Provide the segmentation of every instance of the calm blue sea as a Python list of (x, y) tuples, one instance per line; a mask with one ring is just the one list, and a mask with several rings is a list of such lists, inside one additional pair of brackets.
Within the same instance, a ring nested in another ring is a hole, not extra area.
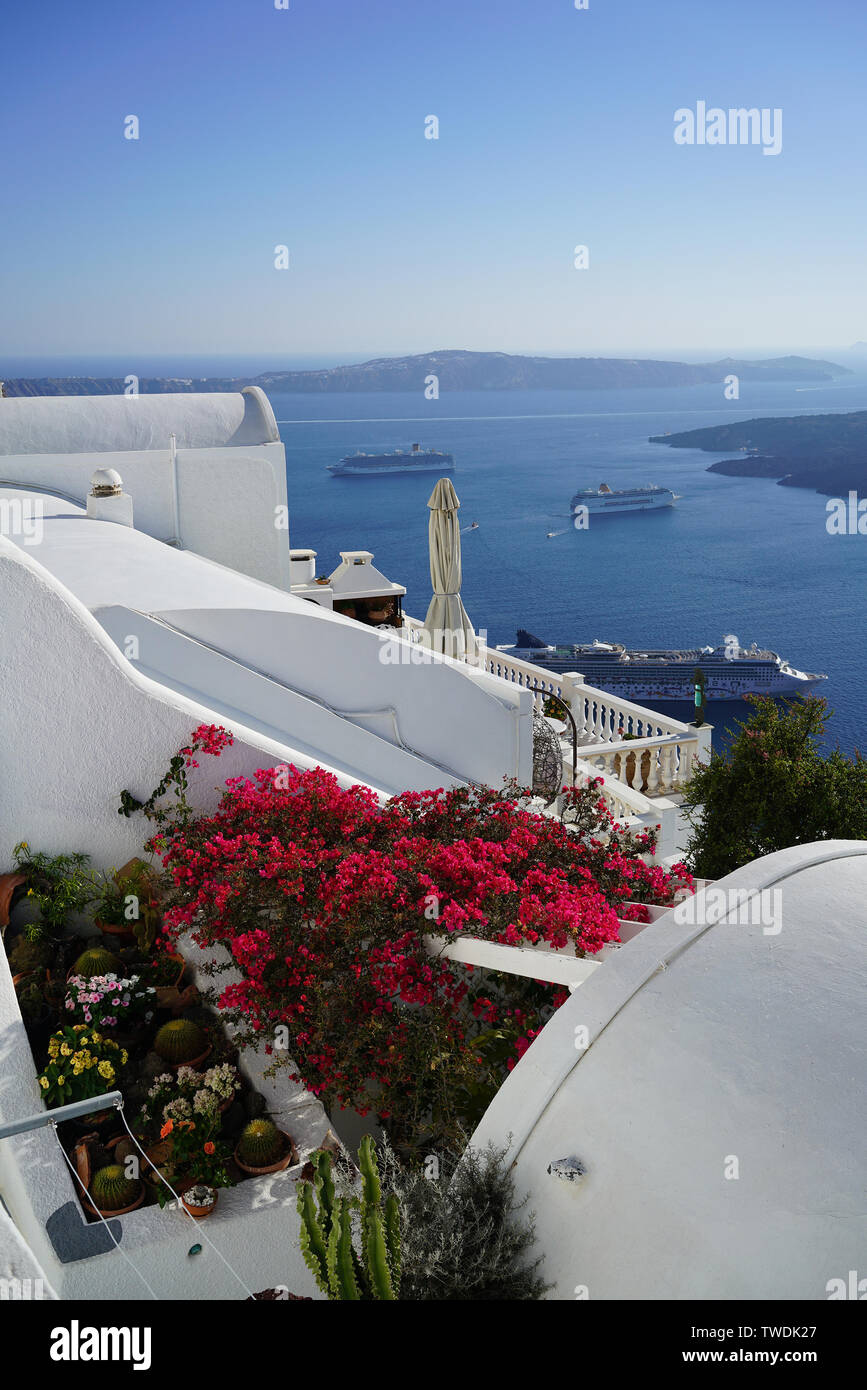
[[(492, 644), (513, 641), (519, 624), (548, 641), (618, 640), (630, 645), (682, 647), (716, 644), (728, 633), (777, 651), (800, 669), (827, 672), (821, 691), (835, 712), (827, 739), (847, 752), (867, 744), (862, 727), (865, 679), (864, 604), (867, 591), (867, 537), (827, 535), (824, 497), (761, 480), (728, 478), (706, 473), (716, 455), (649, 444), (648, 436), (752, 417), (867, 409), (867, 375), (816, 388), (742, 383), (738, 402), (725, 402), (718, 386), (600, 392), (450, 393), (435, 401), (405, 394), (277, 395), (271, 397), (286, 450), (291, 544), (316, 548), (320, 574), (333, 569), (341, 549), (370, 549), (380, 570), (407, 587), (406, 611), (423, 618), (431, 592), (427, 556), (427, 501), (436, 476), (334, 479), (325, 467), (354, 449), (389, 450), (418, 442), (454, 453), (463, 520), (480, 528), (463, 536), (464, 599), (470, 616)], [(595, 521), (582, 533), (571, 526), (567, 507), (574, 490), (606, 481), (613, 487), (652, 483), (670, 487), (684, 498), (671, 510)], [(719, 735), (747, 706), (712, 704), (709, 713)], [(660, 710), (689, 718), (689, 706), (667, 705)]]

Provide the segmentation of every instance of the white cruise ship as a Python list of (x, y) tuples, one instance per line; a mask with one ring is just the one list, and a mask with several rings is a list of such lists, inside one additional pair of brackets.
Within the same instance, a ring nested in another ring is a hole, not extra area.
[(596, 489), (586, 489), (577, 491), (571, 500), (571, 510), (576, 528), (583, 529), (584, 518), (588, 515), (608, 515), (624, 512), (639, 511), (671, 507), (679, 497), (669, 489), (654, 486), (612, 490), (605, 482)]
[(384, 474), (436, 472), (442, 474), (454, 472), (454, 460), (451, 454), (431, 449), (423, 449), (415, 442), (409, 450), (399, 449), (389, 453), (371, 454), (359, 451), (327, 466), (333, 476), (380, 476)]

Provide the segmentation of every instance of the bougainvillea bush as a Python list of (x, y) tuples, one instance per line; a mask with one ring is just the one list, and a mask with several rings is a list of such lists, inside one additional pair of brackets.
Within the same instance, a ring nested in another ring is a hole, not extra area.
[(614, 826), (595, 785), (567, 792), (566, 824), (531, 811), (520, 792), (474, 788), (402, 794), (382, 806), (373, 792), (359, 785), (344, 789), (330, 773), (278, 767), (230, 780), (215, 814), (162, 819), (152, 846), (161, 853), (169, 882), (165, 928), (171, 937), (189, 929), (201, 947), (226, 946), (243, 978), (218, 992), (218, 1005), (240, 1031), (240, 1042), (267, 1042), (277, 1064), (291, 1062), (293, 1074), (327, 1103), (375, 1111), (401, 1148), (460, 1143), (459, 1135), (474, 1124), (517, 1059), (567, 993), (552, 986), (451, 963), (433, 950), (430, 939), (469, 935), (507, 944), (545, 943), (587, 955), (618, 939), (617, 904), (635, 899), (665, 904), (690, 880), (685, 870), (668, 873), (639, 857), (653, 849), (653, 838)]

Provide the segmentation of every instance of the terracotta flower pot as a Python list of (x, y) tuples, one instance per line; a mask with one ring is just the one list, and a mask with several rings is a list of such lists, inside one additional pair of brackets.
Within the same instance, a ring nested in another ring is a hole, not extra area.
[(167, 1068), (176, 1071), (181, 1067), (185, 1066), (195, 1070), (199, 1069), (201, 1065), (210, 1055), (213, 1049), (210, 1043), (205, 1050), (197, 1057), (188, 1061), (173, 1063), (161, 1058)]
[(196, 1219), (204, 1219), (212, 1214), (217, 1205), (219, 1193), (217, 1189), (213, 1189), (214, 1193), (214, 1199), (212, 1203), (206, 1206), (200, 1206), (188, 1201), (182, 1191), (181, 1194), (181, 1200), (184, 1207), (187, 1212)]
[(282, 1157), (271, 1165), (260, 1167), (255, 1167), (245, 1164), (239, 1156), (238, 1145), (234, 1151), (234, 1161), (241, 1170), (249, 1175), (260, 1176), (278, 1172), (298, 1162), (298, 1154), (292, 1138), (286, 1132), (278, 1130), (285, 1142), (285, 1151)]
[(86, 1209), (95, 1215), (102, 1215), (106, 1220), (123, 1215), (135, 1210), (144, 1203), (146, 1192), (143, 1182), (140, 1187), (139, 1195), (135, 1201), (124, 1208), (112, 1210), (99, 1210), (92, 1205), (87, 1199), (82, 1196), (82, 1202)]
[(199, 999), (199, 992), (193, 983), (181, 989), (176, 985), (155, 987), (156, 1007), (169, 1012), (175, 1017), (179, 1016), (183, 1011), (196, 1005)]
[(109, 937), (118, 948), (135, 943), (134, 929), (129, 925), (123, 925), (103, 922), (101, 919), (95, 918), (95, 925), (104, 936)]
[(25, 875), (18, 873), (7, 873), (0, 875), (0, 928), (5, 928), (9, 923), (9, 916), (12, 897), (16, 888), (26, 883)]

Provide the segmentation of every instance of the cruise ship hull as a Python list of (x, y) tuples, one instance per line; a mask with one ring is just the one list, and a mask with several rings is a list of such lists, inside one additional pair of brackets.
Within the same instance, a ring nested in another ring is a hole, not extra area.
[(571, 502), (571, 509), (576, 529), (584, 529), (588, 517), (622, 515), (632, 512), (671, 508), (678, 497), (669, 489), (654, 487), (629, 489), (613, 491), (603, 484), (598, 490), (588, 489), (575, 494)]
[(656, 700), (693, 701), (695, 670), (700, 668), (705, 678), (705, 696), (708, 701), (732, 701), (751, 695), (782, 696), (804, 694), (827, 678), (824, 674), (803, 672), (795, 669), (774, 653), (766, 652), (757, 655), (742, 650), (738, 656), (729, 658), (709, 649), (673, 652), (631, 652), (600, 643), (600, 647), (558, 647), (502, 646), (497, 650), (557, 673), (580, 672), (587, 683), (618, 697), (637, 703)]
[(336, 463), (326, 465), (333, 476), (366, 477), (401, 474), (419, 474), (436, 473), (441, 476), (454, 471), (454, 460), (452, 455), (431, 450), (414, 449), (407, 452), (394, 452), (380, 455), (364, 454), (350, 455)]

